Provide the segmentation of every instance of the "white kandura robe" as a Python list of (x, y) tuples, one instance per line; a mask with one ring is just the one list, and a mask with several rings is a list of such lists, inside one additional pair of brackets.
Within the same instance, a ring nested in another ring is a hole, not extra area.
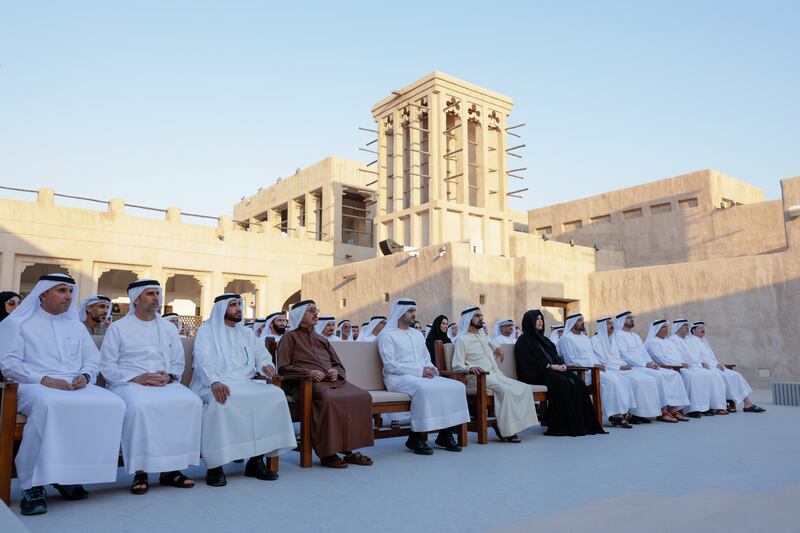
[(661, 407), (658, 378), (635, 370), (631, 367), (628, 371), (620, 368), (628, 364), (623, 360), (613, 342), (613, 335), (610, 341), (610, 352), (605, 348), (598, 334), (591, 339), (592, 350), (606, 369), (606, 372), (618, 374), (630, 382), (634, 395), (636, 406), (628, 411), (633, 415), (646, 418), (661, 416)]
[(737, 404), (742, 402), (752, 394), (752, 389), (742, 375), (737, 371), (727, 368), (719, 362), (706, 339), (689, 335), (688, 340), (692, 343), (695, 349), (701, 356), (702, 362), (706, 364), (712, 372), (720, 375), (725, 382), (726, 388), (726, 398), (733, 401)]
[(513, 335), (508, 336), (498, 335), (491, 339), (491, 343), (492, 342), (497, 345), (504, 344), (516, 344), (516, 339)]
[[(628, 380), (616, 373), (601, 370), (600, 375), (601, 381), (600, 390), (602, 410), (606, 419), (611, 416), (625, 414), (637, 406), (632, 386)], [(565, 332), (559, 341), (557, 349), (568, 364), (577, 366), (592, 367), (600, 363), (593, 350), (590, 339), (585, 335), (576, 335), (570, 332)]]
[(468, 422), (470, 418), (466, 398), (466, 388), (461, 382), (436, 375), (432, 378), (422, 378), (423, 368), (432, 366), (422, 333), (412, 328), (405, 330), (397, 329), (383, 332), (378, 338), (378, 346), (383, 365), (384, 382), (388, 391), (404, 393), (411, 396), (411, 429), (415, 432), (425, 432), (443, 429)]
[[(692, 368), (681, 368), (680, 374), (684, 382), (689, 401), (685, 409), (686, 412), (703, 412), (709, 410), (709, 403), (711, 387), (710, 375)], [(645, 343), (648, 353), (655, 362), (661, 365), (678, 366), (683, 365), (684, 361), (667, 340), (656, 337)]]
[[(256, 373), (266, 376), (262, 370), (265, 365), (275, 368), (262, 340), (247, 328), (224, 327), (226, 337), (221, 344), (229, 349), (225, 354), (218, 353), (211, 328), (204, 324), (198, 330), (194, 344), (193, 374), (190, 387), (203, 401), (201, 452), (207, 467), (214, 468), (238, 459), (245, 459), (263, 454), (272, 457), (296, 447), (295, 435), (286, 397), (281, 388), (262, 381), (256, 381), (252, 379)], [(228, 386), (230, 394), (224, 405), (217, 402), (210, 387), (215, 382), (220, 382)]]
[(670, 369), (646, 367), (648, 363), (655, 363), (649, 355), (642, 340), (636, 333), (617, 330), (612, 335), (613, 342), (623, 360), (632, 367), (631, 371), (651, 376), (658, 380), (660, 403), (662, 407), (673, 407), (682, 408), (689, 405), (689, 400), (683, 380), (680, 374)]
[(202, 400), (178, 381), (159, 387), (145, 386), (129, 381), (142, 373), (162, 371), (181, 377), (185, 366), (184, 352), (178, 332), (172, 324), (158, 318), (143, 322), (132, 313), (111, 324), (102, 342), (100, 369), (111, 390), (125, 401), (127, 408), (122, 435), (122, 449), (126, 472), (132, 474), (139, 470), (146, 472), (164, 472), (183, 469), (191, 465), (199, 465), (201, 432)]
[(689, 343), (689, 337), (683, 338), (676, 334), (671, 336), (668, 340), (671, 344), (675, 352), (679, 354), (685, 363), (688, 364), (690, 369), (709, 375), (710, 386), (709, 397), (709, 405), (711, 409), (718, 409), (725, 410), (727, 406), (725, 393), (726, 389), (724, 380), (721, 375), (713, 371), (702, 366), (702, 358), (700, 353), (696, 351), (694, 345)]
[(504, 375), (498, 365), (494, 355), (494, 350), (500, 347), (496, 344), (491, 343), (484, 332), (480, 331), (476, 334), (467, 333), (458, 337), (455, 342), (452, 366), (453, 370), (466, 371), (471, 367), (478, 367), (489, 373), (486, 377), (486, 385), (493, 395), (495, 404), (495, 412), (498, 428), (503, 436), (509, 437), (529, 427), (539, 424), (532, 395), (533, 391), (532, 387), (525, 383), (515, 380)]
[(20, 487), (24, 489), (53, 483), (68, 484), (89, 484), (115, 481), (117, 475), (120, 437), (125, 410), (125, 404), (111, 392), (91, 384), (77, 391), (63, 391), (44, 386), (39, 382), (46, 376), (71, 382), (79, 374), (88, 373), (92, 384), (96, 379), (99, 360), (99, 353), (85, 326), (78, 321), (50, 314), (39, 307), (28, 320), (18, 325), (10, 324), (6, 334), (16, 337), (16, 343), (3, 344), (8, 347), (0, 354), (0, 368), (6, 378), (19, 382), (17, 411), (28, 417), (15, 461)]

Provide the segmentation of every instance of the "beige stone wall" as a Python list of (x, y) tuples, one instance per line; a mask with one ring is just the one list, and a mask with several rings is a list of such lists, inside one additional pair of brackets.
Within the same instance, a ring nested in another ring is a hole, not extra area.
[[(549, 238), (586, 246), (598, 246), (602, 249), (621, 250), (625, 252), (625, 266), (630, 267), (770, 253), (785, 248), (785, 241), (780, 201), (764, 202), (762, 190), (712, 170), (706, 170), (536, 210), (529, 211), (529, 231), (541, 235), (543, 228), (552, 228)], [(729, 207), (721, 210), (722, 203)]]
[(112, 269), (134, 271), (138, 276), (158, 279), (164, 284), (171, 274), (187, 274), (197, 279), (202, 286), (201, 314), (207, 318), (214, 297), (223, 292), (226, 284), (235, 278), (253, 281), (259, 294), (257, 313), (264, 316), (269, 310), (280, 309), (287, 298), (300, 289), (300, 277), (303, 272), (333, 266), (333, 245), (328, 242), (297, 240), (287, 247), (287, 239), (271, 234), (243, 230), (228, 217), (221, 217), (216, 228), (183, 223), (178, 208), (170, 208), (165, 220), (126, 215), (123, 200), (111, 200), (107, 210), (98, 211), (53, 205), (53, 190), (40, 190), (38, 202), (0, 200), (0, 288), (18, 289), (22, 271), (28, 264), (43, 263), (65, 266), (81, 285), (81, 297), (96, 293), (98, 280), (102, 273)]
[[(511, 237), (511, 248), (517, 257), (498, 257), (473, 252), (468, 244), (457, 242), (421, 249), (418, 257), (396, 254), (350, 265), (303, 274), (303, 296), (315, 299), (323, 312), (361, 322), (376, 314), (387, 314), (392, 300), (402, 297), (416, 298), (420, 306), (420, 320), (428, 323), (440, 313), (456, 318), (465, 307), (481, 305), (490, 324), (500, 318), (511, 317), (519, 321), (526, 310), (541, 307), (543, 299), (561, 300), (571, 310), (589, 311), (589, 296), (588, 273), (621, 264), (621, 252), (597, 252), (593, 249), (554, 242), (544, 242), (530, 235), (517, 234)], [(348, 306), (342, 307), (342, 299), (346, 300)]]

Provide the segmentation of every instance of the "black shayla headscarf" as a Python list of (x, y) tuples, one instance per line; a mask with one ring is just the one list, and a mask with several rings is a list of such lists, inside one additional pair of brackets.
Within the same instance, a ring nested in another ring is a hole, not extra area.
[(0, 322), (10, 314), (5, 311), (5, 303), (14, 297), (20, 298), (19, 294), (12, 291), (2, 291), (0, 294)]
[[(541, 355), (551, 364), (564, 364), (563, 358), (557, 353), (556, 346), (544, 335), (545, 327), (544, 315), (538, 309), (528, 311), (524, 314), (521, 325), (523, 333), (517, 341), (517, 346), (530, 353), (537, 353)], [(539, 317), (542, 317), (543, 326), (542, 330), (536, 330), (536, 322)]]
[(435, 356), (435, 352), (434, 345), (435, 341), (439, 340), (446, 344), (452, 342), (445, 331), (443, 334), (441, 331), (441, 325), (443, 320), (450, 320), (444, 315), (439, 315), (433, 322), (426, 339), (426, 346), (429, 352), (433, 364), (436, 365)]

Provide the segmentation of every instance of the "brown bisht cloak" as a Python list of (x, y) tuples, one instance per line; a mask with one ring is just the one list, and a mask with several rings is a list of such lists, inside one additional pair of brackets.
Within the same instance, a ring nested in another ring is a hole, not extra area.
[(325, 381), (313, 383), (313, 414), (312, 445), (317, 455), (322, 458), (339, 452), (371, 447), (374, 443), (372, 421), (372, 399), (368, 392), (346, 381), (346, 371), (327, 339), (314, 332), (313, 328), (307, 329), (300, 327), (294, 330), (286, 331), (277, 347), (277, 360), (279, 374), (289, 377), (308, 376), (312, 370), (318, 370), (324, 373), (334, 367), (338, 372), (338, 380), (334, 382)]

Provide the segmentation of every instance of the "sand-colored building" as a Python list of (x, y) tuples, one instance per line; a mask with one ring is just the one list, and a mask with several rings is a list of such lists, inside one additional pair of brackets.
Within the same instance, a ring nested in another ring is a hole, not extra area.
[[(363, 163), (338, 157), (329, 157), (305, 169), (298, 169), (295, 174), (237, 203), (232, 210), (234, 220), (248, 221), (261, 226), (265, 232), (290, 238), (333, 243), (334, 264), (348, 263), (374, 257), (376, 246), (374, 236), (373, 221), (375, 217), (376, 191), (374, 174)], [(286, 242), (291, 246), (295, 245), (293, 240)]]

